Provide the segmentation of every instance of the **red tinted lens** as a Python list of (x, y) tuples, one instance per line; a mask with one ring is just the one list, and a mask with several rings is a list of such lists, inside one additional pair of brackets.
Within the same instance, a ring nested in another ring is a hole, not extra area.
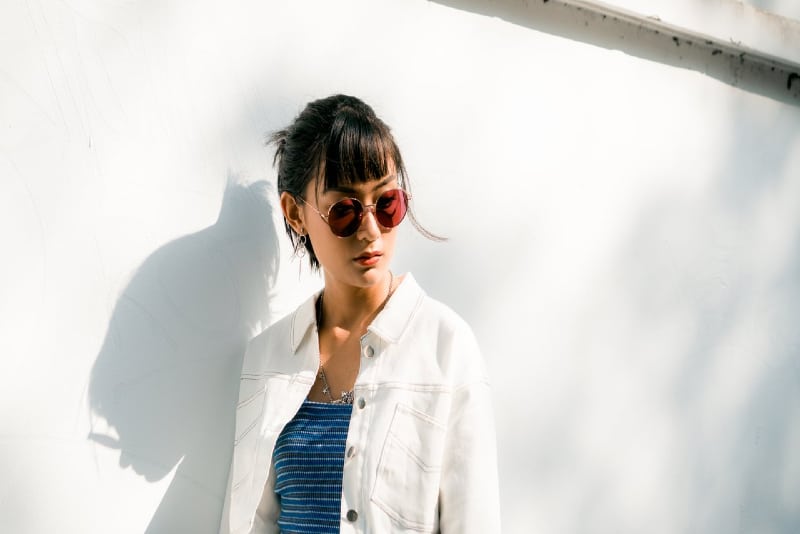
[(360, 223), (363, 210), (362, 204), (355, 199), (347, 198), (334, 203), (331, 207), (328, 213), (328, 223), (333, 233), (338, 236), (345, 237), (353, 234), (357, 229)]
[[(356, 232), (361, 222), (364, 210), (363, 206), (357, 199), (345, 198), (333, 204), (328, 212), (327, 221), (333, 233), (340, 237), (347, 237)], [(385, 192), (378, 197), (375, 206), (375, 215), (379, 224), (385, 228), (392, 228), (400, 224), (406, 215), (408, 207), (408, 197), (405, 191), (401, 189), (393, 189)]]
[(386, 228), (391, 228), (400, 224), (407, 213), (408, 199), (406, 192), (401, 189), (393, 189), (385, 192), (377, 199), (375, 209), (376, 218), (381, 225)]

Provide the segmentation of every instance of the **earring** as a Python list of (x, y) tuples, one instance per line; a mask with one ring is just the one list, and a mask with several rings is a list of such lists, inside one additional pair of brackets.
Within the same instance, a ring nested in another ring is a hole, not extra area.
[(295, 253), (296, 257), (302, 259), (306, 256), (307, 252), (306, 243), (307, 245), (307, 239), (306, 234), (302, 233), (298, 240), (298, 244), (295, 249)]

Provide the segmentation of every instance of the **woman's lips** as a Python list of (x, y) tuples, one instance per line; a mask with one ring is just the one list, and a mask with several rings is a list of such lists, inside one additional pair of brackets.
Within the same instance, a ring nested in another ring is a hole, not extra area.
[(382, 255), (381, 253), (371, 253), (369, 254), (363, 254), (355, 259), (356, 262), (363, 266), (372, 266), (378, 263)]

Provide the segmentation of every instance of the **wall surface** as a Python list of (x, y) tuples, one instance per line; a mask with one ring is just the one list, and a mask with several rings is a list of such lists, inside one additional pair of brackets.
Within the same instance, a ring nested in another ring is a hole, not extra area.
[[(356, 94), (370, 103), (394, 129), (414, 182), (417, 215), (429, 229), (451, 239), (438, 245), (403, 227), (394, 271), (411, 271), (430, 294), (449, 304), (474, 326), (494, 383), (505, 532), (627, 533), (728, 532), (789, 534), (800, 531), (800, 192), (800, 108), (735, 87), (700, 72), (642, 58), (486, 14), (424, 1), (371, 0), (267, 2), (72, 2), (10, 0), (0, 10), (0, 390), (0, 530), (19, 533), (214, 533), (227, 473), (237, 367), (248, 339), (320, 285), (292, 256), (275, 207), (271, 151), (263, 147), (264, 134), (288, 123), (308, 100), (339, 92)], [(797, 51), (776, 47), (787, 60)]]
[(800, 5), (792, 0), (744, 0), (743, 2), (768, 13), (773, 13), (785, 17), (800, 20)]

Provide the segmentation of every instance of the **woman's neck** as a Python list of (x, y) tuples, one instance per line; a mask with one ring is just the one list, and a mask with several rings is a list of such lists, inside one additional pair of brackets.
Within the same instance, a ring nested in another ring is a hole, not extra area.
[(347, 330), (353, 332), (363, 333), (382, 308), (394, 288), (394, 276), (388, 271), (384, 279), (369, 287), (353, 287), (335, 281), (326, 276), (326, 283), (322, 294), (321, 327)]

